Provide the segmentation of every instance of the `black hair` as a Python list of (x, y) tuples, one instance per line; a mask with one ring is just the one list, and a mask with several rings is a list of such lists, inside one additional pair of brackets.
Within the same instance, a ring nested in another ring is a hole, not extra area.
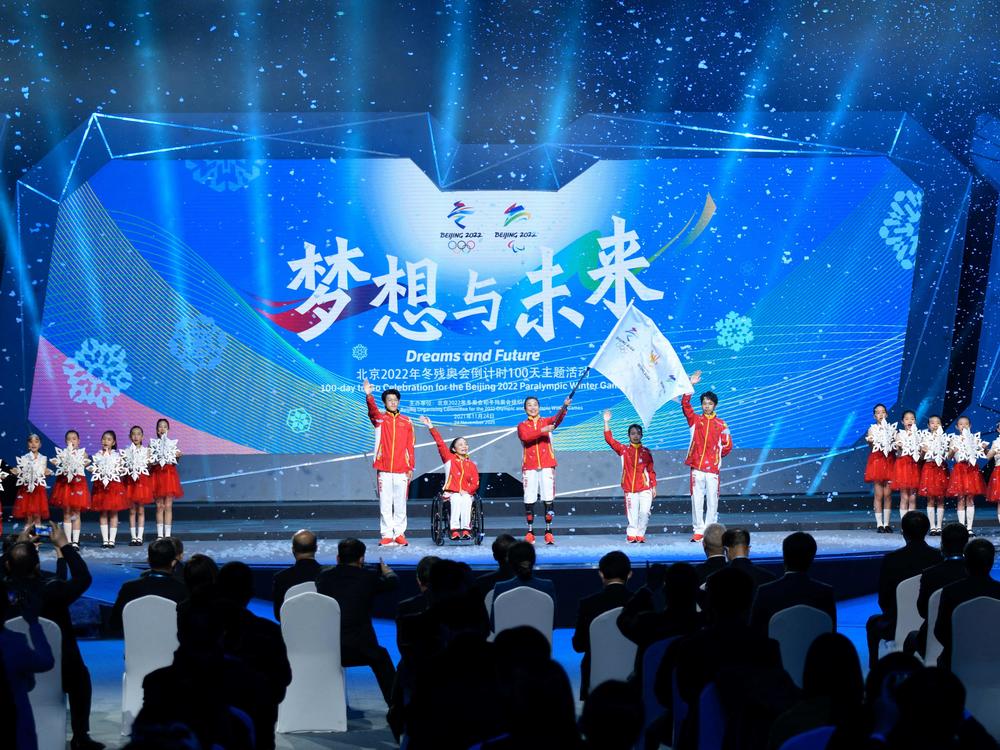
[(963, 554), (966, 545), (969, 539), (969, 533), (965, 525), (955, 522), (950, 522), (943, 527), (941, 534), (941, 551), (945, 556), (954, 557)]
[(144, 435), (144, 431), (142, 427), (138, 425), (133, 425), (129, 430), (129, 435), (131, 435), (132, 431), (133, 431), (137, 429), (141, 432), (140, 433)]
[(386, 400), (388, 396), (393, 395), (397, 398), (397, 401), (401, 401), (401, 395), (399, 391), (395, 388), (391, 388), (383, 391), (381, 395), (381, 399), (384, 405), (386, 404)]
[(750, 612), (754, 593), (754, 584), (748, 573), (738, 568), (726, 567), (708, 577), (706, 588), (707, 597), (706, 610), (713, 621), (717, 622), (721, 619), (729, 619), (737, 617), (744, 617)]
[(166, 538), (159, 538), (150, 543), (147, 551), (148, 563), (151, 568), (164, 568), (169, 567), (176, 557), (176, 551), (172, 542)]
[(509, 547), (507, 556), (508, 564), (518, 578), (525, 581), (531, 577), (536, 557), (533, 545), (524, 541), (517, 541)]
[(68, 441), (68, 437), (72, 434), (76, 435), (79, 440), (79, 436), (80, 438), (78, 431), (74, 429), (71, 429), (67, 430), (64, 436), (64, 440)]
[(627, 433), (631, 433), (632, 428), (639, 430), (640, 437), (644, 435), (642, 426), (637, 423), (632, 423), (634, 424), (629, 425)]
[(39, 555), (34, 543), (24, 541), (16, 543), (8, 549), (5, 558), (11, 578), (26, 578), (33, 575), (39, 563)]
[(343, 565), (355, 563), (364, 557), (366, 550), (365, 544), (361, 541), (355, 538), (348, 538), (341, 541), (338, 545), (338, 553), (337, 557), (338, 563)]
[(717, 406), (719, 400), (717, 395), (712, 391), (705, 391), (700, 398), (700, 402), (704, 402), (706, 399), (712, 402), (714, 406)]
[(964, 419), (970, 423), (971, 426), (971, 420), (967, 415), (963, 414), (956, 418), (955, 423), (956, 425), (960, 420)]
[(184, 550), (184, 545), (180, 538), (173, 536), (169, 537), (165, 537), (171, 542), (175, 550), (175, 556), (179, 556), (183, 554)]
[(884, 404), (880, 403), (876, 403), (873, 408), (873, 414), (880, 407), (887, 411), (887, 407)]
[(913, 415), (914, 419), (916, 419), (916, 412), (910, 409), (905, 409), (900, 417), (905, 418), (907, 414)]
[(463, 437), (459, 436), (452, 440), (450, 444), (449, 449), (452, 454), (456, 453), (455, 446), (458, 440), (463, 439), (465, 439)]
[[(697, 570), (689, 563), (680, 562), (670, 565), (666, 570), (664, 576), (664, 585), (669, 607), (673, 609), (689, 609), (692, 614), (695, 610), (696, 600), (700, 584), (700, 580)], [(649, 572), (652, 572), (652, 565)]]
[(931, 414), (928, 418), (928, 422), (932, 419), (938, 419), (940, 423), (941, 422), (943, 421), (940, 415), (938, 414)]
[(430, 582), (431, 574), (433, 567), (440, 561), (439, 557), (429, 555), (421, 558), (418, 562), (415, 572), (416, 578), (418, 582), (426, 585)]
[(908, 541), (914, 541), (923, 540), (929, 532), (930, 528), (930, 523), (926, 514), (922, 512), (911, 510), (906, 513), (901, 520), (901, 528), (904, 539)]
[(967, 571), (973, 575), (989, 575), (995, 561), (995, 549), (993, 544), (988, 540), (981, 538), (977, 538), (970, 541), (965, 547), (964, 555)]
[(492, 544), (492, 551), (494, 559), (498, 564), (507, 565), (507, 555), (509, 548), (517, 541), (511, 534), (503, 533), (496, 537)]
[(783, 540), (782, 548), (784, 563), (787, 570), (794, 572), (806, 572), (811, 565), (815, 557), (817, 550), (816, 542), (813, 536), (805, 532), (798, 531), (789, 535)]
[(631, 562), (627, 555), (619, 550), (613, 550), (602, 557), (599, 562), (599, 570), (605, 579), (619, 579), (626, 580), (631, 572)]
[(636, 745), (645, 723), (643, 703), (639, 701), (633, 687), (623, 681), (610, 679), (597, 686), (588, 696), (579, 720), (579, 726), (587, 741), (586, 747), (605, 748), (630, 748)]
[(808, 649), (804, 664), (803, 677), (803, 694), (808, 698), (825, 696), (830, 698), (840, 719), (846, 719), (861, 707), (863, 701), (864, 681), (856, 648), (846, 636), (840, 633), (823, 633), (816, 638)]
[(243, 607), (247, 605), (253, 597), (254, 591), (254, 581), (252, 569), (245, 563), (238, 561), (231, 561), (222, 566), (217, 577), (218, 586), (223, 597)]
[(742, 528), (733, 528), (728, 530), (723, 534), (722, 543), (723, 547), (745, 546), (749, 547), (751, 538), (749, 530)]
[(530, 395), (525, 398), (523, 404), (523, 408), (526, 408), (528, 401), (534, 400), (535, 402), (540, 404), (538, 397), (534, 395)]
[(158, 427), (161, 422), (166, 424), (168, 431), (170, 428), (170, 423), (168, 419), (162, 417), (157, 419), (156, 424), (156, 428), (159, 428)]
[(195, 553), (184, 566), (183, 573), (184, 582), (189, 594), (204, 586), (214, 584), (218, 573), (218, 566), (212, 558), (200, 553)]
[(107, 430), (102, 433), (102, 442), (104, 436), (109, 435), (113, 438), (113, 445), (112, 449), (117, 449), (117, 438), (116, 433), (112, 430)]

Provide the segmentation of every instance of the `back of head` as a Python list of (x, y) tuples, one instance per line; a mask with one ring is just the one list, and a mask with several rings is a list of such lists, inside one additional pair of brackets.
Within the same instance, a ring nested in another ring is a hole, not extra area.
[(359, 563), (365, 555), (366, 547), (363, 542), (355, 538), (348, 538), (341, 541), (338, 545), (337, 563), (341, 565), (353, 565)]
[(445, 559), (437, 559), (430, 568), (428, 582), (431, 591), (436, 599), (442, 599), (462, 593), (465, 587), (466, 573), (463, 565), (453, 560)]
[(750, 546), (750, 534), (749, 530), (742, 528), (729, 528), (723, 533), (722, 544), (725, 548), (732, 549), (746, 548)]
[[(523, 748), (564, 748), (577, 746), (579, 742), (574, 698), (570, 682), (563, 668), (550, 658), (536, 661), (519, 658), (514, 661), (501, 684), (507, 726), (514, 744)], [(545, 721), (539, 722), (536, 717), (539, 696), (544, 696), (545, 706)]]
[(317, 539), (314, 533), (306, 529), (302, 529), (295, 534), (292, 539), (292, 548), (293, 556), (297, 559), (304, 558), (306, 559), (314, 557), (317, 551)]
[(724, 551), (722, 539), (726, 529), (724, 525), (717, 523), (707, 525), (703, 533), (703, 546), (706, 556), (722, 555)]
[(218, 574), (217, 582), (221, 596), (243, 607), (247, 605), (253, 597), (254, 591), (254, 583), (252, 569), (243, 562), (233, 561), (223, 565)]
[(626, 581), (631, 573), (631, 562), (627, 555), (619, 550), (614, 550), (604, 555), (599, 562), (599, 569), (605, 581), (614, 580)]
[(966, 691), (960, 679), (948, 670), (937, 667), (919, 669), (910, 674), (898, 687), (896, 694), (899, 718), (890, 738), (894, 746), (917, 750), (934, 750), (953, 746), (964, 718)]
[(533, 569), (536, 557), (533, 545), (527, 542), (519, 541), (510, 546), (508, 550), (508, 565), (516, 576), (522, 580), (526, 580), (532, 576)]
[(901, 528), (904, 539), (908, 543), (923, 541), (926, 537), (930, 530), (930, 523), (928, 517), (925, 513), (914, 510), (910, 510), (904, 515), (901, 521)]
[(497, 664), (501, 666), (511, 666), (520, 662), (536, 662), (551, 659), (551, 645), (545, 635), (535, 628), (525, 625), (509, 628), (497, 633), (494, 641), (497, 652)]
[(507, 554), (509, 549), (517, 540), (510, 534), (505, 533), (497, 536), (492, 544), (492, 552), (494, 560), (501, 566), (507, 566)]
[(415, 573), (417, 581), (425, 586), (429, 585), (431, 580), (431, 572), (436, 563), (440, 562), (440, 558), (429, 555), (421, 558), (416, 567)]
[(698, 572), (692, 565), (682, 562), (671, 564), (667, 569), (664, 578), (665, 593), (668, 607), (673, 608), (694, 608), (700, 583)]
[(218, 573), (218, 567), (211, 557), (196, 552), (188, 561), (183, 570), (184, 582), (189, 594), (204, 586), (214, 584)]
[(822, 696), (830, 696), (845, 717), (853, 709), (859, 708), (863, 700), (864, 684), (859, 657), (853, 643), (841, 633), (824, 633), (817, 637), (808, 649), (803, 672), (803, 691), (806, 698)]
[(792, 572), (807, 572), (815, 557), (817, 550), (815, 539), (809, 534), (805, 532), (795, 532), (784, 538), (782, 547), (785, 570)]
[(6, 559), (9, 573), (13, 579), (26, 579), (35, 575), (39, 566), (39, 554), (33, 543), (27, 542), (19, 542), (10, 547), (6, 555)]
[(167, 538), (159, 538), (150, 543), (147, 552), (148, 562), (151, 569), (158, 570), (168, 570), (172, 568), (176, 558), (176, 551), (172, 542)]
[(754, 590), (752, 578), (743, 569), (727, 567), (709, 576), (707, 583), (707, 597), (706, 610), (710, 619), (714, 622), (733, 620), (745, 620), (751, 608)]
[(977, 576), (988, 577), (993, 566), (995, 558), (995, 549), (991, 541), (981, 538), (975, 538), (966, 545), (964, 552), (965, 563), (970, 576)]
[(897, 683), (915, 671), (921, 668), (921, 664), (915, 656), (902, 652), (892, 652), (878, 660), (865, 679), (865, 702), (871, 705), (881, 697), (883, 688), (890, 682)]
[(640, 736), (644, 721), (643, 705), (634, 687), (617, 680), (608, 680), (592, 690), (586, 700), (580, 720), (580, 728), (589, 746), (606, 750), (628, 750), (635, 746)]
[(171, 536), (172, 537), (166, 537), (171, 543), (173, 545), (175, 552), (175, 557), (179, 558), (183, 555), (184, 551), (184, 546), (182, 541), (180, 538)]
[(969, 533), (965, 525), (956, 522), (952, 522), (945, 525), (941, 532), (941, 541), (940, 545), (942, 554), (947, 557), (953, 557), (962, 556), (969, 539)]

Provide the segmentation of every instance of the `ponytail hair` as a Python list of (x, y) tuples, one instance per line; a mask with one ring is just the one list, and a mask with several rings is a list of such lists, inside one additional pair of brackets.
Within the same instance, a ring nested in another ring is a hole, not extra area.
[(528, 542), (521, 541), (515, 543), (508, 548), (507, 559), (508, 565), (519, 580), (525, 581), (531, 578), (536, 558), (534, 547)]

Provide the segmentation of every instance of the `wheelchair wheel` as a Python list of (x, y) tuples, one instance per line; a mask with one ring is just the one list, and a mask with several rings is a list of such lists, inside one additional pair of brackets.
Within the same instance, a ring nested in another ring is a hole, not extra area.
[(481, 545), (484, 539), (486, 531), (484, 507), (481, 499), (478, 495), (474, 495), (471, 514), (471, 529), (474, 542), (477, 546)]
[(436, 495), (432, 501), (431, 512), (431, 534), (433, 542), (438, 546), (443, 546), (448, 525), (447, 510), (446, 505), (440, 495)]

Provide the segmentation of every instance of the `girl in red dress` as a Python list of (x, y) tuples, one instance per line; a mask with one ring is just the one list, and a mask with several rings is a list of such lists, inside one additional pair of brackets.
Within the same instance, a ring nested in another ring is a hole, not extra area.
[[(41, 440), (39, 435), (33, 433), (28, 436), (27, 442), (28, 452), (21, 459), (22, 463), (30, 463), (35, 474), (36, 481), (30, 491), (27, 484), (19, 485), (13, 511), (14, 518), (22, 519), (25, 527), (33, 525), (41, 526), (43, 520), (49, 519), (49, 508), (45, 478), (53, 473), (47, 467), (47, 460), (45, 456), (40, 454)], [(20, 476), (21, 468), (13, 468), (10, 473)]]
[[(973, 525), (975, 510), (974, 499), (976, 495), (984, 495), (986, 490), (982, 475), (978, 468), (976, 455), (969, 452), (976, 447), (963, 438), (965, 433), (971, 433), (971, 423), (969, 417), (961, 416), (955, 422), (956, 432), (950, 436), (949, 457), (955, 459), (947, 491), (948, 495), (956, 497), (958, 502), (958, 521), (966, 526), (971, 536), (975, 536), (973, 532)], [(986, 447), (987, 443), (981, 443), (979, 447)]]
[[(172, 504), (174, 499), (182, 497), (184, 493), (181, 486), (177, 469), (175, 462), (162, 465), (155, 461), (151, 464), (150, 471), (153, 495), (156, 505), (157, 538), (167, 537), (171, 536), (172, 528)], [(159, 418), (156, 424), (156, 432), (158, 440), (168, 439), (169, 421), (164, 418)], [(181, 457), (181, 453), (178, 449), (174, 457)]]
[(864, 481), (873, 484), (874, 498), (873, 504), (878, 533), (892, 533), (891, 521), (891, 493), (890, 482), (893, 477), (894, 456), (890, 445), (883, 446), (884, 450), (876, 447), (877, 431), (887, 429), (887, 408), (882, 404), (877, 404), (872, 411), (876, 422), (869, 427), (865, 440), (873, 448), (868, 455), (864, 477)]
[(94, 474), (92, 494), (92, 509), (99, 511), (99, 519), (103, 548), (115, 548), (118, 525), (118, 513), (128, 508), (129, 503), (125, 496), (125, 489), (121, 479), (124, 473), (122, 457), (117, 448), (116, 434), (110, 430), (104, 432), (101, 439), (102, 449), (94, 455), (88, 469)]
[(903, 428), (897, 432), (895, 441), (896, 457), (893, 467), (892, 487), (900, 492), (900, 504), (899, 508), (900, 518), (911, 510), (916, 510), (916, 500), (920, 482), (920, 433), (916, 426), (916, 416), (913, 410), (905, 410), (902, 417)]
[[(997, 437), (992, 444), (987, 454), (987, 458), (992, 461), (994, 464), (986, 492), (986, 501), (997, 504), (997, 510), (998, 522), (1000, 522), (1000, 465), (1000, 437)], [(1000, 422), (997, 425), (997, 432), (1000, 433)]]
[(930, 536), (940, 536), (943, 523), (945, 508), (944, 500), (947, 493), (949, 477), (947, 465), (948, 438), (943, 430), (940, 416), (932, 415), (928, 421), (928, 429), (922, 433), (921, 450), (922, 457), (919, 494), (927, 498), (927, 513), (931, 525)]
[(145, 506), (153, 502), (152, 478), (149, 473), (150, 449), (142, 444), (144, 435), (141, 426), (133, 426), (130, 430), (130, 444), (123, 454), (126, 472), (123, 481), (126, 499), (129, 504), (129, 518), (131, 538), (130, 546), (143, 546), (145, 518)]
[(69, 467), (63, 466), (65, 459), (58, 456), (49, 461), (59, 467), (51, 499), (51, 504), (63, 510), (63, 530), (73, 547), (79, 549), (82, 511), (90, 509), (91, 498), (84, 470), (89, 461), (85, 451), (80, 450), (80, 438), (77, 430), (70, 430), (65, 433), (65, 446), (64, 454), (80, 451), (82, 454), (83, 462), (77, 466)]

